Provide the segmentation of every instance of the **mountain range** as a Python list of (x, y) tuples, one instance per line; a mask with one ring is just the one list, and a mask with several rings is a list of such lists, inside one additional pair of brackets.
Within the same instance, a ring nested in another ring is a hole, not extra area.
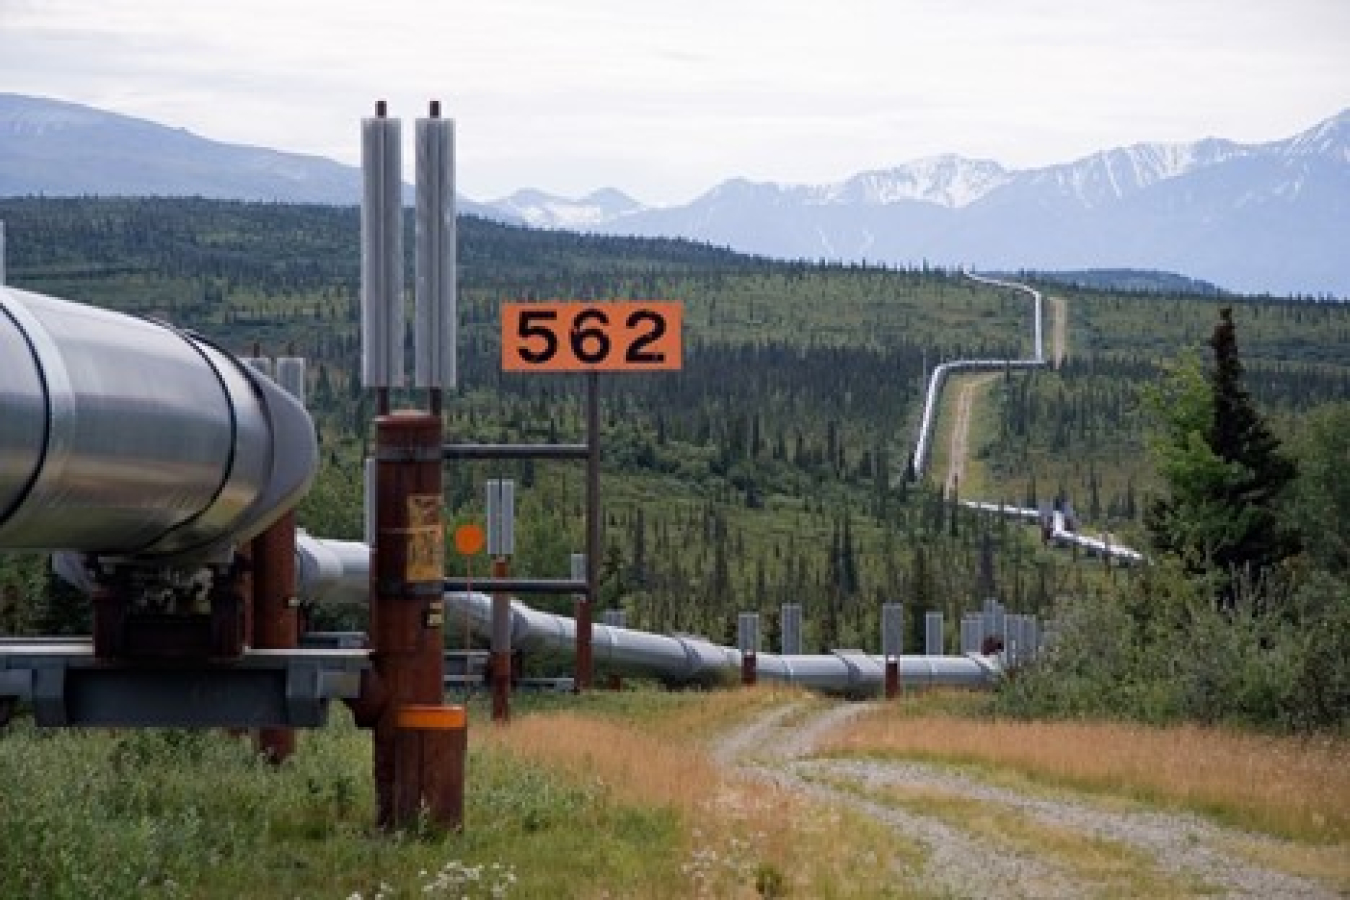
[(1140, 143), (1051, 167), (1012, 170), (991, 161), (948, 155), (926, 158), (825, 185), (788, 185), (731, 179), (680, 207), (648, 208), (615, 191), (602, 191), (574, 201), (527, 190), (492, 203), (532, 225), (616, 234), (682, 236), (776, 257), (905, 264), (961, 265), (1002, 271), (1126, 268), (1179, 272), (1240, 292), (1350, 296), (1350, 110), (1346, 111), (1286, 140), (1254, 145), (1216, 139), (1170, 144)]
[[(574, 200), (527, 189), (486, 204), (462, 200), (462, 210), (531, 226), (618, 235), (682, 237), (778, 258), (1043, 271), (1125, 268), (1176, 271), (1239, 292), (1350, 296), (1350, 109), (1285, 140), (1252, 145), (1212, 138), (1189, 143), (1142, 143), (1100, 152), (1075, 161), (1040, 168), (1008, 169), (993, 161), (946, 155), (921, 159), (825, 185), (787, 185), (732, 178), (683, 205), (651, 208), (610, 187)], [(188, 195), (250, 200), (353, 204), (360, 196), (360, 171), (323, 158), (215, 142), (178, 129), (74, 104), (0, 93), (0, 195)]]
[[(230, 200), (351, 205), (361, 202), (360, 169), (321, 157), (214, 141), (181, 129), (73, 103), (0, 92), (0, 196), (188, 196)], [(499, 212), (467, 200), (462, 208), (468, 212), (502, 218)]]

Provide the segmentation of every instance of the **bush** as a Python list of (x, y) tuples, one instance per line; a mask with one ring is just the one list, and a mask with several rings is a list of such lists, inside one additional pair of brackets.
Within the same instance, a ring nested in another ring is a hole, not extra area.
[(1289, 602), (1269, 603), (1266, 608), (1298, 608), (1303, 614), (1296, 618), (1252, 615), (1248, 608), (1226, 613), (1215, 609), (1206, 594), (1175, 573), (1162, 568), (1117, 591), (1060, 601), (1053, 614), (1053, 642), (1036, 662), (1022, 669), (1002, 686), (995, 705), (1003, 713), (1021, 717), (1124, 719), (1159, 724), (1185, 720), (1287, 730), (1345, 729), (1350, 722), (1350, 589), (1329, 578), (1308, 580)]
[(1302, 729), (1319, 728), (1345, 730), (1350, 729), (1350, 587), (1330, 576), (1312, 579), (1299, 593), (1300, 606), (1311, 610), (1302, 633), (1304, 647), (1294, 673), (1288, 715), (1291, 726)]

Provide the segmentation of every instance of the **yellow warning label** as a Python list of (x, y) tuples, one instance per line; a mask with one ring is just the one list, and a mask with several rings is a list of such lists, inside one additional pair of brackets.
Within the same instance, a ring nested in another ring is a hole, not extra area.
[(406, 581), (435, 581), (444, 577), (444, 546), (441, 521), (442, 498), (438, 495), (413, 495), (408, 498), (408, 538), (405, 577)]

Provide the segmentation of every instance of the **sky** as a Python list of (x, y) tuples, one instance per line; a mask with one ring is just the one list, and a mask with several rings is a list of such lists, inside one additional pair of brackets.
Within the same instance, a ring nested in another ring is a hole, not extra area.
[(384, 98), (408, 137), (433, 98), (456, 123), (458, 187), (470, 199), (492, 200), (527, 186), (571, 197), (613, 186), (649, 204), (683, 203), (728, 178), (819, 184), (949, 151), (1018, 169), (1067, 162), (1117, 145), (1221, 137), (1248, 143), (1284, 139), (1350, 107), (1350, 0), (581, 0), (219, 0), (0, 0), (0, 90), (68, 100), (184, 128), (208, 138), (360, 162), (360, 121)]

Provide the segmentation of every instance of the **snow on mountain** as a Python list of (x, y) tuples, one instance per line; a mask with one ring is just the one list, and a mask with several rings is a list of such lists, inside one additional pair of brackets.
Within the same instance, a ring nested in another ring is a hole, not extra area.
[(1281, 152), (1291, 156), (1320, 156), (1338, 160), (1343, 163), (1350, 163), (1350, 108), (1278, 146)]
[(1013, 176), (996, 163), (986, 160), (973, 160), (948, 154), (913, 161), (892, 169), (862, 173), (823, 191), (829, 202), (886, 205), (907, 201), (926, 202), (954, 209), (965, 207), (1006, 183)]
[[(1005, 169), (996, 162), (946, 155), (924, 158), (824, 185), (779, 184), (731, 178), (684, 205), (651, 208), (612, 188), (574, 199), (522, 190), (488, 206), (461, 201), (460, 210), (545, 227), (624, 235), (683, 237), (777, 258), (1044, 270), (1132, 268), (1176, 271), (1238, 291), (1350, 295), (1350, 254), (1345, 253), (1345, 235), (1350, 233), (1350, 109), (1285, 140), (1249, 145), (1211, 137), (1191, 143), (1142, 143), (1107, 150), (1063, 164), (1020, 170)], [(185, 196), (349, 204), (359, 199), (360, 170), (328, 160), (212, 141), (186, 131), (69, 103), (0, 93), (0, 196)]]
[(1040, 189), (1070, 198), (1088, 209), (1119, 201), (1163, 181), (1188, 175), (1201, 169), (1252, 154), (1255, 149), (1217, 139), (1207, 139), (1193, 143), (1145, 143), (1103, 151), (1073, 162), (1019, 172), (1010, 181), (1026, 182)]
[(914, 264), (922, 262), (1004, 269), (1132, 268), (1173, 270), (1239, 291), (1350, 295), (1350, 259), (1344, 252), (1344, 235), (1350, 232), (1350, 114), (1350, 109), (1287, 140), (1248, 145), (1213, 137), (1189, 143), (1142, 143), (1110, 149), (1068, 163), (1011, 171), (994, 162), (947, 155), (924, 158), (825, 185), (775, 184), (734, 177), (684, 205), (656, 209), (626, 208), (611, 217), (585, 200), (558, 203), (530, 219), (534, 224), (606, 233), (683, 237), (774, 257)]
[(615, 189), (605, 188), (578, 199), (569, 199), (533, 189), (524, 189), (490, 203), (490, 205), (534, 227), (578, 230), (612, 221), (622, 216), (645, 209), (639, 202)]

